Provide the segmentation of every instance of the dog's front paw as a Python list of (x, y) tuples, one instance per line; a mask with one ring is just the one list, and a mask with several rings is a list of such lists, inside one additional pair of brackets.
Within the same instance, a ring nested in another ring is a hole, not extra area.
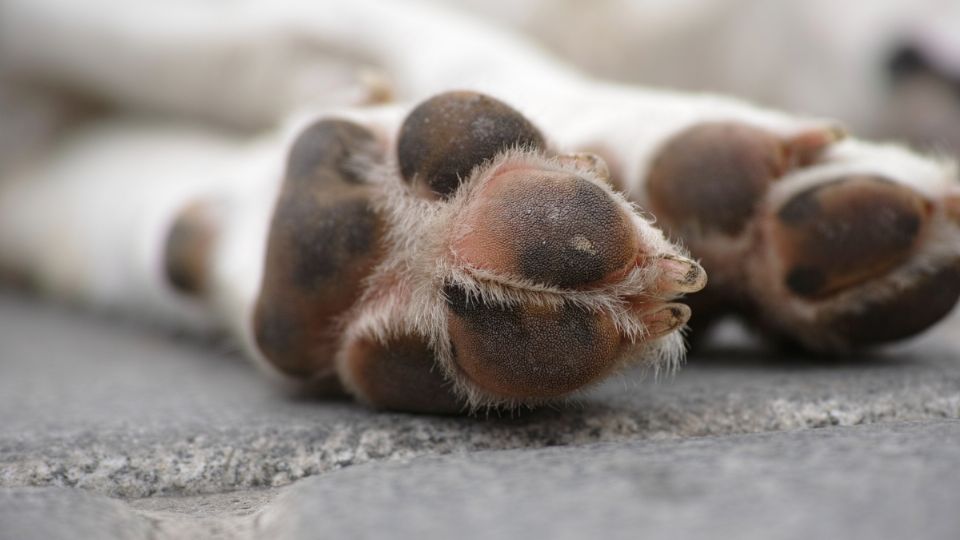
[[(691, 314), (676, 298), (705, 286), (705, 272), (607, 185), (607, 170), (601, 159), (585, 154), (555, 155), (540, 132), (522, 115), (493, 98), (469, 92), (449, 92), (426, 101), (410, 112), (386, 145), (378, 145), (372, 131), (352, 122), (325, 120), (306, 130), (292, 149), (286, 180), (270, 228), (265, 275), (254, 323), (258, 348), (271, 363), (289, 374), (311, 377), (337, 373), (346, 387), (363, 400), (379, 407), (448, 413), (470, 407), (533, 404), (569, 394), (599, 380), (632, 358), (658, 367), (679, 360), (683, 350), (679, 332)], [(383, 147), (395, 152), (395, 160), (384, 156)]]

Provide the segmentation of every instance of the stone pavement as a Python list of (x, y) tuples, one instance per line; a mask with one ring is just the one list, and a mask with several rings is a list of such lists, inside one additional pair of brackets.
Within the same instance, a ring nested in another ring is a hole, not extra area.
[(657, 382), (633, 372), (600, 387), (569, 406), (500, 418), (452, 418), (373, 412), (349, 402), (323, 401), (268, 380), (220, 346), (184, 340), (116, 319), (97, 317), (6, 295), (0, 298), (0, 538), (251, 538), (364, 537), (389, 535), (398, 538), (524, 536), (633, 538), (639, 536), (769, 538), (960, 538), (960, 435), (960, 321), (956, 319), (916, 341), (870, 357), (818, 360), (734, 348), (694, 357), (680, 374)]

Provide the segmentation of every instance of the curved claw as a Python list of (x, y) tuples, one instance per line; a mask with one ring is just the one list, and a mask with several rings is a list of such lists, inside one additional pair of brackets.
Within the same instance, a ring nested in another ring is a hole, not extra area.
[(646, 328), (647, 332), (644, 337), (647, 339), (655, 339), (671, 333), (683, 327), (689, 320), (692, 313), (690, 307), (684, 304), (676, 303), (672, 303), (663, 305), (652, 311), (644, 314), (641, 318)]
[(665, 255), (658, 259), (656, 263), (661, 269), (662, 273), (659, 281), (660, 287), (664, 290), (679, 293), (692, 293), (702, 290), (707, 284), (707, 274), (701, 265), (695, 261), (687, 258), (675, 255)]

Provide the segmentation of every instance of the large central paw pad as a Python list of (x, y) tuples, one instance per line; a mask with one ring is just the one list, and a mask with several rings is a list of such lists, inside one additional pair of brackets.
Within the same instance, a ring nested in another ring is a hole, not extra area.
[(639, 248), (639, 238), (630, 214), (600, 186), (581, 177), (565, 171), (551, 172), (519, 168), (500, 173), (479, 191), (467, 207), (455, 233), (454, 251), (468, 264), (503, 274), (517, 276), (534, 282), (561, 287), (581, 287), (624, 274), (635, 261)]

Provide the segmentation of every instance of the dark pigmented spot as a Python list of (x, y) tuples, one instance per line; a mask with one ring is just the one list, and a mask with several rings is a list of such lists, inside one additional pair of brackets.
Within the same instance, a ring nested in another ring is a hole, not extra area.
[(791, 225), (797, 225), (805, 221), (816, 219), (822, 211), (816, 195), (820, 187), (815, 187), (804, 191), (798, 194), (791, 199), (778, 211), (777, 216), (784, 224)]
[(914, 238), (919, 232), (922, 224), (919, 215), (913, 214), (899, 214), (894, 218), (895, 220), (894, 229), (900, 232), (901, 235), (905, 238)]
[(353, 306), (362, 293), (362, 285), (382, 256), (383, 222), (370, 203), (372, 187), (359, 182), (353, 167), (358, 156), (369, 162), (382, 160), (370, 143), (372, 136), (362, 127), (342, 121), (323, 121), (308, 128), (291, 150), (289, 172), (276, 205), (269, 229), (263, 279), (254, 315), (254, 333), (257, 344), (266, 359), (283, 372), (298, 377), (313, 377), (331, 374), (337, 344), (337, 322), (339, 317)]
[(881, 177), (869, 176), (850, 176), (805, 190), (786, 202), (777, 214), (778, 218), (774, 224), (774, 238), (787, 271), (784, 284), (793, 292), (806, 298), (821, 298), (885, 273), (908, 258), (920, 236), (928, 209), (926, 203), (912, 191)]
[(475, 92), (458, 91), (444, 93), (429, 99), (418, 106), (408, 115), (400, 129), (397, 150), (401, 173), (404, 180), (425, 186), (428, 191), (440, 197), (450, 196), (473, 168), (493, 158), (499, 153), (513, 146), (520, 146), (538, 149), (545, 147), (544, 139), (538, 130), (516, 110), (493, 98)]
[(484, 305), (468, 297), (464, 290), (449, 284), (444, 290), (450, 312), (450, 336), (456, 351), (455, 361), (465, 374), (476, 384), (488, 392), (507, 398), (546, 398), (564, 395), (596, 380), (612, 368), (619, 352), (620, 339), (612, 321), (608, 317), (571, 305), (554, 308), (524, 306), (510, 307)]
[(463, 409), (463, 403), (453, 392), (451, 384), (446, 380), (436, 362), (434, 352), (423, 339), (411, 336), (390, 338), (385, 344), (363, 338), (351, 344), (347, 351), (347, 368), (352, 384), (368, 402), (380, 408), (427, 413), (456, 413)]
[(917, 282), (886, 299), (868, 306), (860, 311), (830, 316), (823, 321), (826, 326), (852, 346), (874, 345), (904, 339), (927, 329), (948, 314), (960, 298), (960, 259), (932, 273), (922, 276)]
[(739, 234), (754, 213), (759, 201), (767, 191), (769, 184), (784, 173), (786, 166), (784, 146), (775, 136), (763, 130), (739, 123), (703, 123), (690, 128), (669, 140), (654, 159), (648, 177), (647, 189), (654, 214), (676, 234), (683, 236), (696, 232), (717, 232), (727, 235)]
[(300, 232), (291, 236), (290, 254), (294, 261), (290, 267), (292, 283), (305, 290), (312, 290), (322, 286), (329, 280), (339, 278), (338, 274), (347, 269), (351, 260), (368, 254), (377, 247), (380, 222), (366, 197), (354, 196), (349, 198), (345, 196), (331, 203), (324, 204), (306, 197), (294, 197), (285, 208), (284, 215), (280, 221), (291, 228), (295, 227)]
[(796, 293), (805, 296), (814, 296), (823, 288), (827, 281), (825, 273), (819, 268), (802, 266), (791, 269), (788, 274), (786, 280), (787, 286)]

